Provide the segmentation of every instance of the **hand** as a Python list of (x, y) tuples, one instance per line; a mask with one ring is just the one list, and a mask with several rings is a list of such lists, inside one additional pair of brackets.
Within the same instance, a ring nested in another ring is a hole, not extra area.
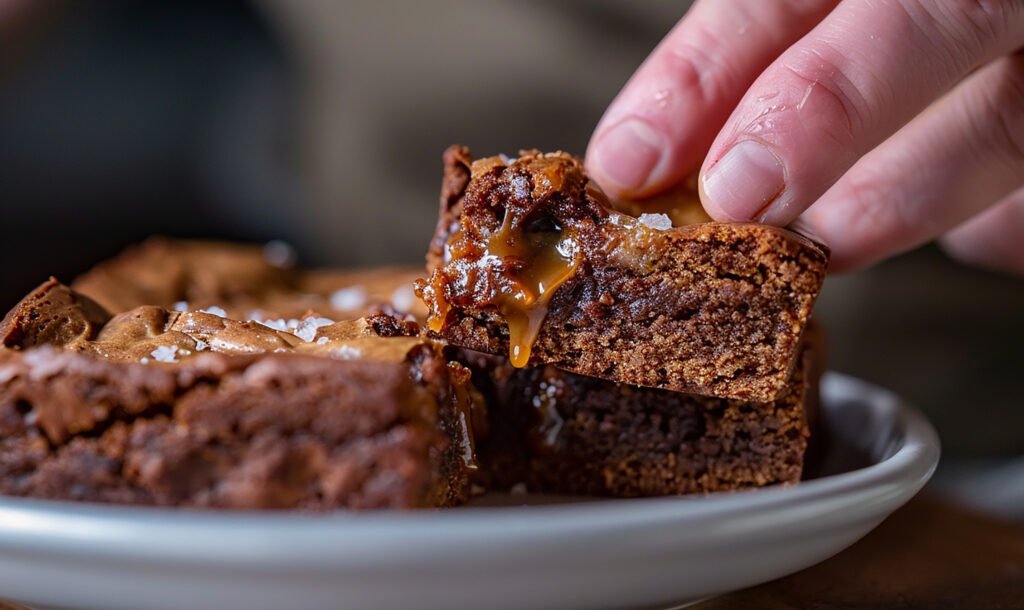
[(587, 156), (588, 169), (613, 197), (643, 197), (663, 191), (700, 167), (699, 181), (704, 208), (715, 220), (758, 221), (782, 226), (802, 215), (833, 250), (833, 269), (859, 268), (939, 237), (948, 252), (963, 260), (1024, 273), (1024, 52), (1024, 0), (700, 0), (650, 55), (607, 110), (591, 140)]

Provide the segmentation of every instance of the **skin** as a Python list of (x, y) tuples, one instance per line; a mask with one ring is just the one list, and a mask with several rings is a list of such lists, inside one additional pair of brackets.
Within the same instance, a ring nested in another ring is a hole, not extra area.
[(589, 144), (586, 164), (594, 177), (613, 197), (640, 198), (657, 194), (699, 170), (700, 197), (707, 212), (719, 221), (754, 221), (783, 226), (802, 216), (833, 250), (833, 270), (858, 269), (936, 239), (954, 258), (1024, 275), (1024, 1), (1013, 0), (699, 0), (639, 68), (607, 110)]

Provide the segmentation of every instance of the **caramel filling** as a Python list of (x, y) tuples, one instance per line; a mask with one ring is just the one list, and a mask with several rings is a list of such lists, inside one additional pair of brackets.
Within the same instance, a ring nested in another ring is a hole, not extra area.
[(500, 292), (495, 299), (495, 304), (506, 320), (509, 332), (509, 358), (513, 366), (520, 368), (528, 363), (533, 345), (538, 335), (547, 313), (548, 304), (559, 286), (572, 277), (579, 265), (579, 249), (572, 231), (554, 225), (551, 230), (531, 231), (514, 226), (507, 215), (501, 228), (489, 238), (481, 264), (488, 264), (488, 259), (500, 261), (506, 268), (513, 270), (513, 290)]

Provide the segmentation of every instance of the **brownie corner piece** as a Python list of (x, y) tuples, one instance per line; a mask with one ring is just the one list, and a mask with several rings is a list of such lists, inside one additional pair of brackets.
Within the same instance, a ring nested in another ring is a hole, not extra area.
[(660, 218), (635, 218), (619, 212), (587, 176), (581, 162), (568, 154), (525, 151), (518, 158), (494, 157), (474, 160), (463, 146), (446, 151), (440, 217), (428, 257), (429, 276), (417, 284), (418, 293), (430, 310), (429, 327), (453, 345), (494, 354), (507, 354), (515, 366), (550, 364), (578, 374), (630, 384), (727, 398), (772, 401), (783, 393), (797, 358), (801, 338), (824, 278), (828, 262), (828, 248), (794, 231), (752, 223), (701, 222), (673, 228)]

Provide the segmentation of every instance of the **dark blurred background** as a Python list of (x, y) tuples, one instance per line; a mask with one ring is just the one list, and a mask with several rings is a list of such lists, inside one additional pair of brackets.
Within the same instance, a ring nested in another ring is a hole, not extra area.
[[(0, 276), (0, 300), (12, 303), (51, 273), (65, 280), (151, 234), (263, 241), (278, 237), (294, 244), (307, 265), (356, 265), (420, 261), (433, 228), (442, 149), (458, 141), (485, 155), (531, 147), (581, 152), (602, 111), (634, 69), (687, 8), (689, 2), (605, 0), (319, 2), (314, 0), (209, 1), (123, 1), (0, 0), (0, 176), (4, 270)], [(1024, 452), (1024, 280), (957, 265), (930, 246), (855, 275), (829, 278), (817, 312), (829, 331), (831, 367), (893, 388), (927, 411), (943, 437), (945, 453), (940, 482), (1024, 511), (1024, 462), (1012, 459)]]

